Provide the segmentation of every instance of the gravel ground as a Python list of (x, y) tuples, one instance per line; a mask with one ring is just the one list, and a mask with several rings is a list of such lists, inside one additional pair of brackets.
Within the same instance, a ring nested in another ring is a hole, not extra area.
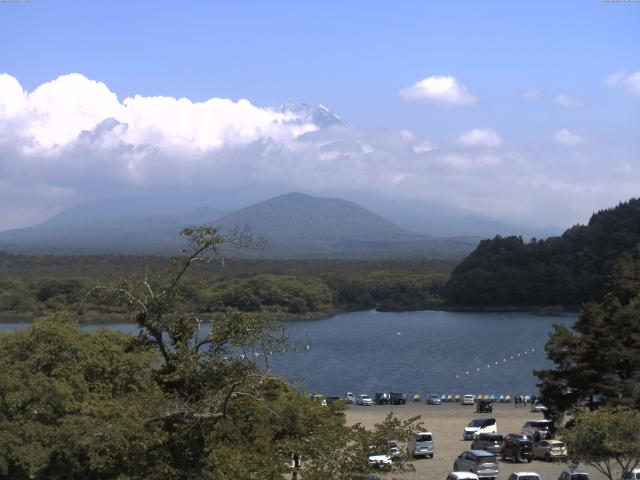
[[(413, 462), (416, 469), (414, 473), (400, 474), (389, 474), (385, 477), (397, 479), (446, 479), (447, 475), (452, 469), (454, 461), (461, 452), (470, 448), (471, 442), (462, 440), (463, 429), (473, 418), (490, 417), (496, 418), (499, 434), (518, 433), (527, 420), (543, 418), (542, 414), (530, 412), (529, 408), (520, 407), (516, 408), (511, 404), (494, 404), (493, 414), (477, 414), (474, 406), (463, 406), (458, 403), (447, 403), (440, 405), (428, 405), (423, 402), (417, 403), (411, 402), (406, 405), (395, 406), (377, 405), (369, 407), (350, 405), (346, 412), (346, 419), (349, 424), (361, 423), (368, 428), (381, 421), (391, 412), (402, 419), (420, 415), (426, 430), (433, 432), (435, 454), (433, 459), (418, 459)], [(499, 479), (506, 480), (511, 473), (518, 471), (532, 471), (538, 473), (542, 480), (556, 480), (567, 465), (563, 463), (550, 463), (534, 459), (532, 463), (515, 463), (499, 461)], [(603, 476), (592, 468), (579, 467), (588, 472), (592, 480), (606, 480)]]

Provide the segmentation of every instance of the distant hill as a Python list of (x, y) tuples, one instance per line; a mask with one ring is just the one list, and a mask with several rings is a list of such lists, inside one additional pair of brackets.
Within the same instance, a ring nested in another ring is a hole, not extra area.
[(249, 252), (236, 250), (230, 251), (233, 255), (274, 258), (403, 258), (410, 257), (433, 258), (460, 258), (475, 248), (475, 238), (441, 238), (415, 234), (356, 204), (345, 200), (315, 197), (299, 193), (290, 193), (256, 203), (226, 215), (207, 207), (196, 208), (164, 201), (168, 205), (160, 205), (155, 201), (133, 200), (86, 204), (66, 211), (47, 221), (35, 226), (0, 233), (0, 249), (13, 252), (30, 253), (88, 254), (97, 253), (174, 254), (185, 246), (178, 233), (186, 225), (211, 224), (227, 230), (248, 227), (257, 236), (265, 236), (268, 241), (262, 250)]
[(0, 232), (0, 249), (5, 251), (35, 254), (49, 253), (56, 254), (131, 253), (138, 254), (174, 254), (182, 244), (178, 234), (181, 229), (188, 225), (210, 223), (225, 212), (209, 207), (200, 207), (179, 201), (176, 197), (167, 196), (162, 199), (135, 198), (109, 199), (90, 202), (66, 210), (46, 221), (30, 227)]
[(495, 219), (467, 210), (431, 201), (393, 197), (389, 197), (382, 195), (360, 194), (355, 201), (391, 220), (402, 227), (416, 233), (435, 236), (488, 238), (497, 235), (507, 236), (512, 235), (521, 235), (528, 238), (534, 237), (543, 238), (561, 234), (564, 228), (551, 226), (547, 227), (535, 227), (524, 225), (517, 225)]
[(455, 268), (445, 288), (446, 303), (452, 305), (494, 306), (513, 305), (578, 305), (586, 301), (599, 299), (606, 290), (608, 277), (620, 256), (640, 242), (640, 199), (632, 199), (615, 207), (594, 213), (587, 225), (577, 225), (567, 230), (560, 237), (551, 237), (546, 240), (525, 242), (521, 237), (496, 237), (491, 240), (483, 240), (474, 251)]
[(249, 206), (231, 214), (217, 219), (217, 223), (222, 226), (235, 226), (250, 225), (255, 231), (266, 234), (275, 242), (295, 240), (310, 243), (324, 244), (328, 242), (355, 241), (396, 241), (419, 237), (376, 214), (352, 202), (340, 199), (316, 197), (300, 193), (288, 193)]
[(474, 239), (438, 238), (415, 234), (372, 212), (352, 202), (340, 199), (316, 197), (300, 193), (289, 193), (260, 202), (218, 219), (215, 223), (228, 230), (250, 226), (254, 234), (266, 237), (267, 242), (260, 255), (284, 258), (295, 258), (386, 257), (426, 256), (433, 257), (459, 257), (470, 251), (475, 245)]

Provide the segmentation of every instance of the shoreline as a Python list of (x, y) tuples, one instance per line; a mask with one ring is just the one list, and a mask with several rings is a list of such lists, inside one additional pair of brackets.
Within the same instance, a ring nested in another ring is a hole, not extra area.
[[(463, 313), (527, 313), (534, 316), (551, 317), (565, 317), (579, 312), (581, 307), (575, 306), (481, 306), (451, 306), (436, 304), (413, 309), (386, 309), (378, 307), (350, 310), (333, 309), (322, 311), (300, 313), (278, 312), (262, 312), (268, 318), (273, 321), (290, 322), (328, 319), (337, 315), (374, 310), (383, 313), (397, 313), (427, 311), (439, 311)], [(81, 325), (101, 325), (113, 323), (130, 324), (135, 324), (131, 314), (113, 313), (100, 314), (91, 312), (87, 314), (71, 314)], [(33, 323), (36, 318), (55, 313), (51, 312), (36, 316), (31, 316), (15, 314), (0, 315), (0, 324), (26, 324)], [(205, 322), (212, 318), (224, 312), (202, 313)]]

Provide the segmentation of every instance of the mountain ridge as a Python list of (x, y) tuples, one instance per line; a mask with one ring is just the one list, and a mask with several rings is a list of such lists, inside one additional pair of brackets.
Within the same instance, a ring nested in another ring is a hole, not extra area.
[(261, 251), (243, 251), (231, 249), (233, 255), (272, 258), (354, 258), (459, 257), (469, 252), (475, 244), (473, 238), (438, 238), (417, 234), (401, 227), (384, 217), (350, 201), (337, 198), (317, 197), (298, 192), (292, 192), (248, 205), (229, 214), (213, 216), (218, 212), (210, 207), (192, 208), (184, 211), (172, 204), (164, 216), (159, 216), (153, 202), (135, 204), (138, 210), (128, 210), (128, 202), (122, 202), (109, 212), (97, 213), (95, 205), (86, 205), (65, 211), (53, 218), (35, 226), (0, 233), (0, 250), (23, 253), (96, 253), (175, 254), (185, 247), (185, 240), (177, 235), (183, 227), (204, 224), (216, 225), (228, 231), (249, 226), (252, 233), (259, 237), (265, 236), (269, 240)]

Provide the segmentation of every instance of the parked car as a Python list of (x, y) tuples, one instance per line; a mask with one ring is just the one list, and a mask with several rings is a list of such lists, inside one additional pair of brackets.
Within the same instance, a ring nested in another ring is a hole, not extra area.
[(492, 413), (493, 409), (493, 404), (491, 400), (479, 400), (476, 404), (476, 412), (481, 413)]
[(473, 405), (475, 402), (476, 397), (473, 395), (467, 394), (466, 396), (465, 394), (462, 400), (462, 405)]
[(389, 404), (390, 400), (390, 396), (389, 393), (381, 392), (376, 392), (374, 395), (374, 403), (378, 404), (379, 405), (385, 404)]
[(525, 423), (522, 428), (522, 432), (532, 437), (534, 442), (547, 439), (553, 438), (555, 431), (554, 424), (552, 420), (530, 420)]
[(467, 450), (460, 454), (456, 460), (453, 467), (453, 471), (466, 471), (474, 473), (481, 479), (489, 479), (494, 480), (499, 475), (499, 471), (496, 456), (489, 452), (482, 450)]
[(354, 404), (356, 399), (355, 400), (355, 395), (351, 392), (346, 392), (345, 398), (347, 403), (350, 404)]
[(356, 404), (359, 405), (368, 406), (372, 406), (373, 402), (371, 398), (368, 394), (359, 394), (356, 399)]
[(540, 475), (534, 472), (513, 472), (508, 478), (508, 480), (540, 480)]
[(441, 395), (437, 394), (429, 394), (426, 399), (426, 403), (428, 404), (435, 405), (440, 405), (441, 403)]
[(561, 441), (557, 440), (542, 440), (533, 445), (533, 458), (543, 459), (547, 461), (553, 461), (553, 460), (567, 457), (567, 452), (565, 444)]
[(488, 451), (495, 454), (500, 454), (502, 446), (503, 440), (503, 435), (498, 433), (480, 433), (473, 441), (471, 445), (471, 450), (483, 450)]
[(390, 455), (392, 459), (401, 457), (401, 452), (400, 447), (397, 441), (392, 439), (389, 443), (389, 447), (390, 451), (389, 454)]
[(336, 396), (329, 396), (331, 397), (327, 397), (326, 400), (327, 405), (331, 405), (335, 403), (336, 402), (341, 400), (341, 398)]
[(625, 480), (640, 480), (640, 468), (635, 468), (634, 470), (628, 471), (624, 473), (623, 478)]
[(450, 472), (447, 477), (447, 480), (479, 480), (477, 475), (471, 472)]
[(402, 404), (406, 404), (406, 394), (404, 393), (392, 392), (390, 394), (390, 403), (396, 405)]
[(532, 440), (530, 436), (523, 434), (509, 434), (504, 437), (501, 452), (502, 459), (505, 460), (509, 459), (514, 462), (524, 461), (531, 462), (532, 460)]
[(587, 472), (577, 469), (565, 469), (561, 474), (558, 480), (589, 480), (589, 475)]
[(480, 419), (475, 419), (470, 422), (463, 432), (463, 440), (472, 440), (476, 438), (479, 434), (484, 433), (497, 433), (497, 424), (495, 418), (478, 418)]
[(372, 454), (367, 457), (367, 462), (369, 466), (383, 470), (387, 470), (391, 469), (392, 465), (392, 459), (389, 455), (376, 453), (377, 454)]
[(311, 399), (319, 403), (324, 407), (326, 407), (329, 405), (325, 396), (320, 394), (313, 394), (309, 396), (311, 397)]
[(532, 404), (531, 408), (531, 412), (543, 412), (547, 411), (547, 407), (545, 406), (540, 402), (536, 402)]
[(433, 436), (431, 432), (426, 431), (424, 432), (419, 432), (410, 438), (409, 439), (407, 445), (407, 450), (408, 454), (415, 458), (420, 456), (425, 457), (433, 458), (434, 452)]

